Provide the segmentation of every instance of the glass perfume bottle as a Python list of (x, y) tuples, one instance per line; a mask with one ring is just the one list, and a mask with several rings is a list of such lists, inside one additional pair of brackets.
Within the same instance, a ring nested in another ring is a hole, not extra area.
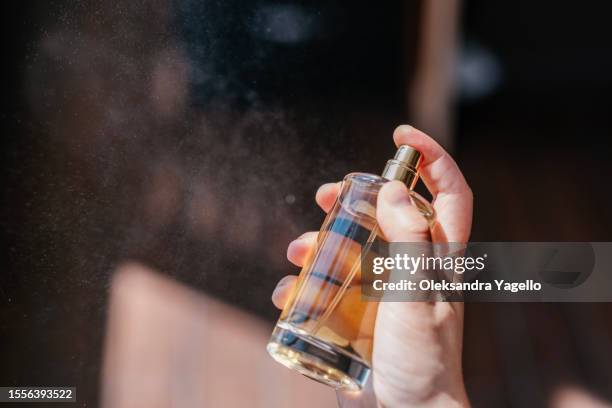
[(368, 252), (375, 239), (384, 239), (377, 226), (376, 215), (377, 196), (383, 184), (391, 180), (400, 180), (409, 187), (411, 202), (427, 220), (431, 228), (435, 218), (435, 212), (428, 202), (412, 190), (418, 180), (418, 169), (422, 160), (422, 154), (408, 145), (401, 145), (396, 153), (394, 159), (389, 160), (381, 176), (364, 173), (351, 173), (345, 177), (335, 203), (329, 212), (318, 234), (316, 245), (300, 273), (297, 284), (279, 319), (268, 343), (267, 350), (276, 361), (313, 379), (334, 387), (349, 390), (360, 390), (365, 383), (371, 370), (374, 326), (378, 306), (378, 302), (361, 300), (361, 260)]

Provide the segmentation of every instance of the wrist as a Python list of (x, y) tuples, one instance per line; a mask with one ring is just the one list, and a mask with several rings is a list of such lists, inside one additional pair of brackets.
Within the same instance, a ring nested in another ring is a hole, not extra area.
[(463, 392), (451, 394), (443, 393), (434, 396), (429, 400), (421, 404), (415, 405), (414, 407), (426, 408), (433, 407), (463, 408), (468, 408), (470, 405), (465, 389), (461, 391)]
[[(411, 407), (417, 408), (443, 407), (456, 408), (468, 408), (470, 405), (462, 378), (458, 378), (452, 385), (448, 384), (446, 386), (441, 388), (425, 399), (414, 403)], [(390, 407), (383, 407), (386, 408), (392, 408)]]
[[(462, 379), (455, 381), (455, 386), (446, 391), (437, 391), (427, 398), (406, 404), (402, 403), (398, 405), (403, 407), (408, 406), (418, 408), (440, 407), (461, 408), (465, 408), (470, 406), (469, 400)], [(385, 408), (394, 408), (393, 404), (385, 405), (378, 400), (372, 388), (370, 382), (363, 391), (358, 393), (337, 391), (338, 404), (340, 408), (368, 408), (372, 407)]]
[(396, 393), (384, 393), (376, 398), (377, 404), (369, 406), (375, 406), (379, 408), (389, 408), (404, 407), (419, 408), (442, 407), (461, 408), (470, 406), (470, 404), (461, 374), (458, 376), (454, 376), (453, 381), (444, 381), (440, 382), (436, 385), (432, 385), (428, 392), (424, 390), (420, 392), (415, 392), (401, 395)]
[(423, 405), (418, 405), (424, 407), (438, 407), (442, 406), (447, 407), (469, 407), (470, 405), (462, 375), (461, 369), (459, 364), (458, 372), (450, 377), (448, 381), (444, 382), (439, 386), (438, 390), (433, 393), (432, 398)]

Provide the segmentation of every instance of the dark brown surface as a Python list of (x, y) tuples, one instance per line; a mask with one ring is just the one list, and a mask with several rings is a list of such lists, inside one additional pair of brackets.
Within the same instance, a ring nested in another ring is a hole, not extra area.
[[(551, 304), (467, 304), (466, 312), (464, 369), (468, 391), (475, 406), (543, 406), (550, 400), (554, 392), (569, 384), (576, 384), (610, 401), (612, 386), (611, 354), (612, 340), (611, 304)], [(508, 144), (494, 146), (484, 138), (481, 145), (472, 149), (462, 149), (459, 155), (460, 163), (473, 189), (475, 198), (473, 241), (609, 241), (612, 229), (612, 198), (605, 181), (612, 173), (612, 166), (604, 157), (605, 153), (580, 143), (562, 143), (552, 148), (540, 147), (524, 142), (524, 146)]]

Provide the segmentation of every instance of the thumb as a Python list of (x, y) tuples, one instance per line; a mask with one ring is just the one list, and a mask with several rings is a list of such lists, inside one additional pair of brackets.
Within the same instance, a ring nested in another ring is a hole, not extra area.
[(414, 200), (405, 184), (398, 181), (392, 181), (385, 184), (381, 189), (378, 196), (377, 207), (377, 220), (383, 234), (388, 242), (424, 242), (431, 241), (431, 237), (427, 220), (422, 215), (414, 204)]

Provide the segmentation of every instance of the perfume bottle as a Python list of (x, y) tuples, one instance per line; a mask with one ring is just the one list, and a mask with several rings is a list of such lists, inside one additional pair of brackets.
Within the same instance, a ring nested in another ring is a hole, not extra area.
[(371, 370), (374, 327), (378, 305), (376, 301), (363, 301), (361, 295), (361, 261), (368, 253), (375, 239), (385, 239), (377, 226), (376, 215), (377, 196), (381, 187), (390, 180), (400, 180), (409, 187), (411, 202), (427, 220), (431, 228), (435, 218), (435, 212), (428, 202), (412, 190), (418, 180), (418, 169), (422, 161), (422, 154), (408, 145), (401, 145), (393, 159), (389, 160), (381, 176), (364, 173), (351, 173), (344, 178), (338, 197), (320, 229), (315, 247), (301, 271), (295, 288), (272, 333), (267, 350), (276, 361), (313, 379), (339, 389), (360, 390), (366, 382)]

